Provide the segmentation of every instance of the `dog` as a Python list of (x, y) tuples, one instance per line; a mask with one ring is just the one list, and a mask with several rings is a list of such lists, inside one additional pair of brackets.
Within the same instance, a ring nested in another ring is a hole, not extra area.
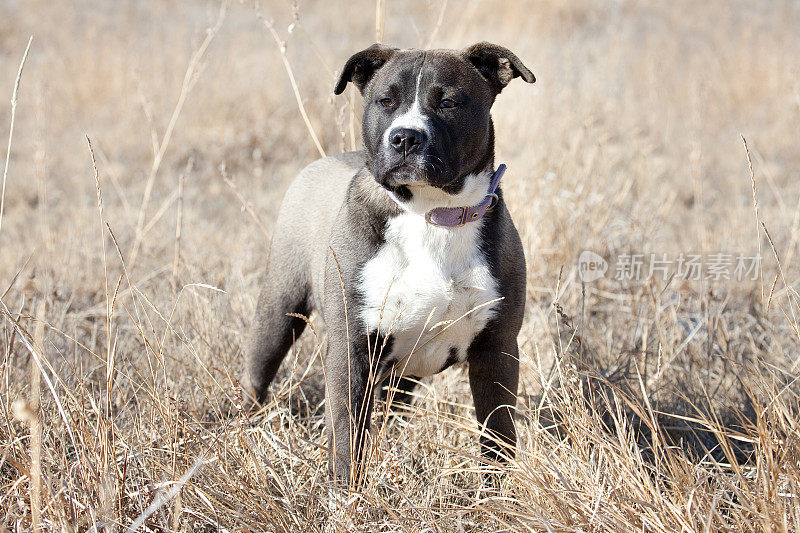
[(497, 461), (512, 454), (517, 440), (512, 415), (516, 400), (519, 370), (517, 337), (522, 323), (525, 302), (526, 268), (522, 244), (498, 185), (506, 166), (494, 167), (494, 131), (490, 111), (497, 95), (516, 77), (533, 84), (535, 77), (514, 53), (498, 45), (482, 42), (460, 51), (400, 49), (376, 44), (351, 56), (344, 66), (333, 93), (339, 95), (352, 82), (363, 96), (363, 150), (322, 158), (303, 169), (287, 190), (277, 218), (252, 329), (248, 357), (250, 387), (255, 398), (262, 403), (284, 357), (307, 323), (300, 317), (318, 311), (328, 327), (328, 347), (324, 358), (327, 432), (330, 449), (329, 467), (337, 480), (352, 482), (360, 476), (375, 394), (386, 376), (422, 378), (440, 372), (457, 363), (466, 362), (476, 413), (482, 432), (480, 444), (483, 455)]

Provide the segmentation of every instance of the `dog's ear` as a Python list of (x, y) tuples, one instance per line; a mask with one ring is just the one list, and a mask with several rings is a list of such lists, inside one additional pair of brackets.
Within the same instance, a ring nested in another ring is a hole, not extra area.
[(535, 77), (516, 55), (509, 50), (501, 46), (486, 42), (481, 42), (466, 48), (463, 52), (466, 59), (475, 66), (478, 70), (492, 85), (498, 94), (513, 78), (520, 76), (525, 81), (529, 83), (535, 82)]
[(348, 82), (353, 82), (362, 94), (365, 86), (377, 70), (381, 67), (396, 53), (398, 49), (376, 43), (369, 47), (351, 56), (346, 63), (343, 69), (334, 89), (334, 94), (341, 94), (345, 89)]

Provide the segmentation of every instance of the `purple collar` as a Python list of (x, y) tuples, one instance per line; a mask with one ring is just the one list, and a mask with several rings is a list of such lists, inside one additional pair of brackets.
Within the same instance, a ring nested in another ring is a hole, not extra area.
[(442, 207), (434, 208), (425, 215), (426, 222), (436, 226), (451, 228), (461, 227), (470, 222), (474, 222), (482, 218), (488, 210), (492, 208), (498, 201), (498, 197), (495, 192), (506, 169), (506, 164), (500, 164), (494, 173), (491, 178), (489, 187), (486, 195), (482, 201), (476, 205), (472, 206), (448, 207)]

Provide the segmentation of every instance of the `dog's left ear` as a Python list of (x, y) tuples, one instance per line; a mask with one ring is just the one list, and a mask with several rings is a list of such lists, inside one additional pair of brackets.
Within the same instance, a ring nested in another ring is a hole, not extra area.
[(535, 82), (535, 77), (516, 55), (509, 50), (501, 46), (486, 42), (481, 42), (466, 48), (463, 52), (466, 59), (476, 67), (479, 71), (492, 85), (498, 95), (513, 78), (520, 76), (525, 81), (529, 83)]
[(334, 89), (334, 94), (339, 95), (344, 91), (348, 82), (353, 82), (362, 94), (365, 86), (377, 70), (385, 64), (399, 49), (376, 43), (370, 47), (355, 54), (349, 58), (344, 67)]

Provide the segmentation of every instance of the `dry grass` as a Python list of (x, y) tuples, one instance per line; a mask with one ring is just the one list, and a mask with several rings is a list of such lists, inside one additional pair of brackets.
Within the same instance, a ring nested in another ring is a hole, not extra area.
[[(800, 452), (798, 299), (800, 219), (800, 33), (800, 10), (795, 2), (545, 0), (527, 3), (465, 1), (357, 2), (335, 7), (323, 2), (230, 4), (218, 32), (209, 34), (221, 14), (215, 2), (9, 2), (0, 3), (0, 93), (10, 96), (28, 36), (35, 35), (20, 87), (0, 238), (0, 530), (148, 530), (685, 531), (800, 530)], [(511, 84), (494, 107), (499, 160), (509, 165), (504, 191), (525, 243), (529, 265), (527, 314), (521, 335), (522, 373), (518, 410), (519, 450), (496, 489), (482, 486), (475, 424), (462, 368), (425, 380), (412, 416), (379, 416), (367, 487), (349, 496), (329, 493), (323, 446), (320, 354), (326, 339), (319, 319), (286, 360), (269, 408), (252, 416), (239, 411), (242, 348), (276, 208), (291, 177), (322, 150), (332, 154), (358, 142), (358, 97), (331, 98), (334, 74), (351, 52), (373, 42), (376, 29), (395, 45), (461, 47), (482, 39), (505, 43), (537, 74), (537, 85)], [(575, 274), (576, 258), (586, 248), (610, 259), (623, 252), (763, 253), (763, 276), (755, 281), (687, 281), (624, 283), (608, 278), (582, 287)], [(301, 116), (286, 66), (292, 71), (308, 123)], [(2, 97), (0, 116), (10, 117), (9, 97)], [(740, 134), (747, 138), (753, 180)]]

